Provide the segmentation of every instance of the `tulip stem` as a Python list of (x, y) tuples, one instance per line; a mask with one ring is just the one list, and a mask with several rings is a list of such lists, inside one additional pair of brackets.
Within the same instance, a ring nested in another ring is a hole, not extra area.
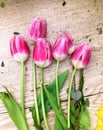
[(43, 116), (46, 128), (46, 130), (49, 130), (48, 122), (47, 121), (45, 109), (44, 102), (44, 89), (43, 91), (44, 87), (43, 74), (43, 70), (44, 69), (40, 68), (40, 80), (41, 94), (41, 100), (42, 108)]
[(22, 70), (21, 75), (21, 106), (23, 114), (24, 114), (24, 62), (21, 62), (21, 66)]
[(73, 81), (76, 71), (76, 67), (75, 67), (72, 73), (72, 75), (70, 81), (69, 89), (68, 94), (68, 128), (70, 128), (70, 102), (71, 92)]
[(58, 77), (58, 73), (59, 65), (59, 61), (57, 61), (56, 68), (56, 92), (57, 100), (58, 108), (60, 108), (60, 103), (59, 92), (58, 87), (59, 89)]
[(38, 125), (40, 125), (40, 120), (39, 113), (37, 100), (37, 96), (36, 83), (36, 66), (34, 62), (33, 65), (33, 72), (34, 84), (34, 93), (35, 103), (36, 115)]

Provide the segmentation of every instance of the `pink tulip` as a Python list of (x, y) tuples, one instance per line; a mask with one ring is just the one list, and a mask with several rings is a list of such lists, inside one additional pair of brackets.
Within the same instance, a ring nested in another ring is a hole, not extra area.
[(65, 32), (61, 35), (65, 35), (63, 36), (67, 37), (68, 41), (68, 54), (72, 54), (74, 52), (75, 48), (74, 47), (74, 43), (71, 35), (69, 34), (71, 33)]
[(56, 41), (55, 42), (53, 49), (53, 56), (56, 60), (61, 61), (65, 59), (67, 57), (68, 53), (68, 41), (67, 37), (64, 36), (66, 35), (59, 35)]
[(35, 18), (31, 24), (29, 28), (29, 34), (32, 39), (35, 40), (38, 38), (45, 38), (47, 30), (47, 23), (45, 19), (37, 18)]
[(11, 38), (10, 43), (10, 48), (11, 54), (15, 60), (19, 62), (23, 62), (27, 60), (29, 53), (29, 48), (26, 42), (23, 37), (24, 36), (19, 35), (15, 35)]
[(78, 69), (82, 69), (82, 68), (86, 67), (89, 61), (91, 56), (91, 52), (92, 48), (91, 45), (88, 44), (84, 42), (84, 43), (81, 44), (77, 47), (72, 56), (72, 62), (75, 68), (76, 67)]
[(50, 42), (48, 41), (44, 38), (38, 38), (34, 47), (33, 54), (33, 59), (36, 65), (38, 65), (40, 67), (46, 67), (50, 65), (52, 61), (52, 48)]

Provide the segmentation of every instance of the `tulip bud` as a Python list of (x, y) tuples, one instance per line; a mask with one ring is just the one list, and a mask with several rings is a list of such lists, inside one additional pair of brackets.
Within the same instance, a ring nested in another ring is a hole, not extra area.
[(27, 60), (29, 53), (29, 48), (26, 42), (22, 36), (20, 35), (15, 35), (11, 38), (10, 43), (10, 48), (11, 54), (15, 60), (19, 62), (23, 62)]
[(48, 41), (44, 38), (38, 38), (34, 47), (33, 54), (33, 59), (36, 65), (38, 65), (40, 67), (46, 67), (50, 65), (52, 61), (52, 48), (50, 42)]
[(68, 40), (68, 54), (72, 54), (74, 52), (75, 48), (74, 47), (74, 43), (72, 37), (68, 32), (65, 32), (61, 35), (64, 35)]
[(53, 56), (56, 60), (61, 61), (63, 60), (67, 57), (68, 53), (68, 40), (64, 35), (60, 35), (55, 42), (53, 49)]
[(35, 18), (31, 24), (29, 28), (29, 34), (32, 39), (35, 40), (38, 38), (44, 38), (46, 36), (47, 28), (47, 23), (45, 19), (37, 18)]
[(89, 61), (91, 56), (91, 52), (92, 48), (91, 45), (90, 45), (86, 43), (83, 43), (79, 45), (74, 52), (72, 56), (72, 62), (75, 68), (76, 67), (77, 69), (81, 69), (85, 67), (86, 67)]

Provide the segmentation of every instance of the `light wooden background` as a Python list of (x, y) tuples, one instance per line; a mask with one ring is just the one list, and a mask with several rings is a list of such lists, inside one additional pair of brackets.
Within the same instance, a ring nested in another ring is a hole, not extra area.
[[(91, 60), (84, 72), (85, 81), (84, 92), (85, 95), (92, 94), (100, 92), (103, 92), (103, 33), (102, 35), (103, 27), (103, 0), (66, 0), (65, 6), (62, 6), (63, 0), (4, 0), (6, 4), (5, 8), (0, 8), (0, 65), (3, 60), (6, 67), (0, 67), (0, 91), (4, 91), (2, 85), (6, 85), (18, 102), (20, 103), (20, 73), (21, 67), (19, 63), (15, 62), (12, 58), (10, 54), (9, 47), (9, 39), (13, 36), (13, 32), (17, 31), (21, 33), (25, 38), (30, 46), (31, 54), (29, 59), (26, 63), (25, 68), (26, 79), (25, 91), (26, 89), (25, 96), (25, 100), (26, 114), (28, 121), (30, 130), (34, 130), (33, 122), (29, 108), (34, 102), (33, 94), (32, 69), (32, 58), (31, 58), (33, 46), (33, 41), (29, 38), (28, 33), (28, 28), (30, 24), (34, 17), (41, 17), (46, 19), (48, 23), (48, 30), (47, 37), (53, 44), (56, 38), (57, 34), (63, 31), (69, 31), (73, 37), (75, 42), (75, 46), (80, 43), (84, 41), (89, 41), (93, 48)], [(89, 109), (91, 118), (91, 130), (95, 130), (97, 123), (97, 118), (95, 114), (99, 106), (99, 105), (103, 103), (103, 94), (99, 94), (88, 98), (90, 99), (90, 105)], [(9, 117), (4, 106), (0, 100), (0, 130), (16, 130), (16, 128)], [(50, 67), (46, 68), (44, 73), (45, 75), (45, 83), (48, 84), (55, 76), (55, 60)], [(68, 69), (70, 70), (70, 74), (68, 78), (69, 79), (72, 71), (70, 56), (65, 61), (61, 62), (59, 71), (60, 73)], [(65, 85), (61, 92), (60, 97), (62, 100), (67, 99), (67, 89), (69, 82), (69, 80), (67, 80)], [(51, 129), (53, 130), (54, 114), (51, 110), (48, 114), (48, 119)], [(62, 102), (63, 111), (67, 112), (67, 102)], [(39, 79), (39, 69), (37, 69), (37, 79)], [(74, 81), (78, 84), (78, 78)], [(39, 81), (37, 81), (38, 85), (39, 88)], [(76, 76), (78, 77), (78, 71)]]

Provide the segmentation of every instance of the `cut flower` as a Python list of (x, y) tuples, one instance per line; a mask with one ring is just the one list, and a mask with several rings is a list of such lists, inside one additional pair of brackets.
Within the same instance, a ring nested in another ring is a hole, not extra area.
[(72, 64), (73, 64), (75, 68), (80, 69), (85, 68), (87, 65), (90, 59), (91, 55), (92, 48), (90, 44), (88, 44), (85, 42), (83, 43), (82, 43), (77, 47), (72, 56)]
[(35, 18), (31, 24), (29, 28), (29, 34), (31, 38), (31, 39), (36, 40), (38, 38), (44, 38), (46, 36), (47, 28), (47, 24), (45, 19), (37, 18)]
[(66, 36), (61, 34), (61, 35), (58, 36), (55, 42), (53, 49), (53, 55), (54, 59), (59, 60), (57, 61), (62, 61), (63, 60), (67, 57), (68, 53), (68, 40)]
[(38, 38), (34, 47), (33, 54), (33, 59), (35, 64), (40, 67), (46, 67), (50, 65), (52, 61), (52, 48), (50, 42), (48, 41), (44, 38)]
[(29, 55), (29, 48), (27, 44), (22, 35), (18, 34), (19, 35), (15, 35), (11, 38), (10, 43), (10, 48), (11, 54), (15, 60), (19, 62), (23, 62), (26, 61)]

